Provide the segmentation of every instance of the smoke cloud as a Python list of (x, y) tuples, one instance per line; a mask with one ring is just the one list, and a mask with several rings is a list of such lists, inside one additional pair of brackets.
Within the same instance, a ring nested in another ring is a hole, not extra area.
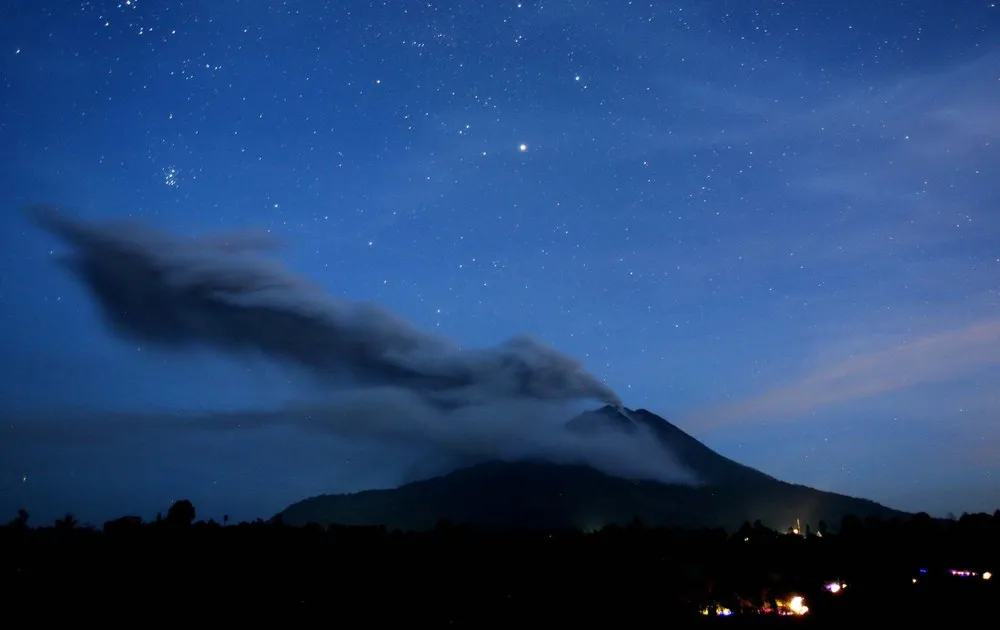
[(577, 361), (528, 336), (518, 336), (492, 348), (468, 349), (422, 330), (374, 304), (334, 298), (261, 255), (279, 244), (275, 240), (247, 234), (195, 239), (177, 237), (134, 222), (94, 223), (76, 220), (51, 207), (34, 206), (29, 213), (37, 224), (69, 245), (70, 252), (61, 260), (96, 300), (108, 325), (121, 337), (161, 347), (179, 349), (201, 346), (232, 354), (254, 353), (301, 367), (331, 385), (350, 385), (318, 406), (265, 413), (211, 418), (213, 428), (289, 422), (332, 433), (388, 441), (429, 441), (453, 456), (476, 458), (535, 457), (554, 461), (587, 463), (613, 473), (675, 482), (687, 476), (651, 435), (612, 432), (600, 438), (578, 435), (551, 421), (571, 403), (588, 400), (623, 407), (615, 392), (583, 370)]
[(230, 352), (254, 351), (281, 360), (294, 362), (322, 376), (355, 378), (360, 383), (399, 386), (422, 394), (447, 406), (462, 406), (497, 398), (511, 397), (550, 401), (591, 399), (618, 406), (622, 405), (613, 391), (583, 370), (577, 362), (528, 337), (518, 336), (494, 348), (469, 350), (422, 331), (376, 305), (335, 299), (254, 253), (275, 243), (247, 238), (232, 243), (223, 239), (181, 239), (134, 224), (90, 224), (72, 220), (53, 209), (35, 207), (31, 213), (41, 226), (61, 238), (74, 249), (64, 261), (98, 301), (109, 324), (123, 336), (162, 346), (179, 347), (201, 344)]
[[(362, 440), (374, 440), (386, 445), (431, 444), (455, 467), (489, 459), (514, 460), (533, 459), (559, 463), (584, 463), (617, 476), (673, 482), (696, 483), (695, 477), (678, 463), (646, 425), (630, 425), (627, 430), (616, 430), (610, 425), (595, 435), (569, 430), (564, 423), (552, 420), (567, 419), (565, 405), (525, 399), (498, 399), (486, 403), (447, 409), (430, 404), (415, 392), (396, 387), (380, 387), (354, 390), (335, 395), (320, 405), (294, 407), (250, 414), (218, 414), (200, 420), (205, 428), (263, 426), (289, 424), (311, 430)], [(447, 472), (440, 464), (436, 472)]]

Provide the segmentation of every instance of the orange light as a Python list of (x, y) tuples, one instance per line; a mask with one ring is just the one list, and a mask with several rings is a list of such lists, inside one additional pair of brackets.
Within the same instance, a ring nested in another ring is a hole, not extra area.
[(808, 612), (809, 608), (805, 606), (803, 597), (799, 596), (795, 596), (790, 599), (788, 607), (794, 613), (798, 615), (802, 615)]

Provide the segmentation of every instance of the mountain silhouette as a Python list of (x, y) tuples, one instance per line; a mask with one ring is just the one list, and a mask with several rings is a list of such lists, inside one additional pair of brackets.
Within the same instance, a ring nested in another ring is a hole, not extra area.
[(580, 414), (567, 423), (568, 430), (598, 434), (611, 431), (637, 431), (641, 425), (649, 427), (665, 449), (664, 456), (674, 457), (694, 473), (701, 483), (696, 486), (624, 479), (584, 466), (532, 461), (492, 461), (468, 466), (445, 475), (386, 490), (374, 490), (342, 495), (322, 495), (302, 500), (286, 508), (277, 516), (287, 524), (383, 525), (404, 530), (431, 529), (441, 520), (492, 528), (545, 529), (577, 528), (591, 530), (610, 524), (626, 525), (637, 518), (649, 526), (694, 527), (724, 527), (732, 532), (744, 522), (759, 520), (769, 527), (783, 531), (798, 522), (816, 528), (821, 521), (836, 529), (845, 516), (890, 518), (908, 515), (874, 502), (785, 482), (720, 455), (664, 419), (646, 410), (620, 412), (611, 406)]

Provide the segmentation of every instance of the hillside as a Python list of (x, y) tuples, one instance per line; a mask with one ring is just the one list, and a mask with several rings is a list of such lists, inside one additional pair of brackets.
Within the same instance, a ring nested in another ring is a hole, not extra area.
[(322, 523), (383, 525), (403, 529), (428, 529), (442, 519), (479, 526), (542, 529), (569, 527), (591, 529), (610, 523), (626, 524), (637, 517), (648, 525), (690, 527), (721, 526), (734, 531), (745, 521), (758, 520), (782, 531), (797, 521), (815, 527), (822, 520), (835, 529), (845, 516), (892, 518), (904, 514), (873, 502), (787, 483), (724, 457), (660, 417), (645, 410), (630, 412), (631, 420), (609, 407), (577, 416), (566, 425), (569, 430), (593, 432), (636, 430), (635, 422), (650, 426), (666, 450), (697, 474), (704, 484), (696, 487), (616, 478), (588, 467), (537, 462), (487, 462), (460, 469), (449, 474), (387, 490), (374, 490), (345, 495), (321, 495), (292, 504), (278, 515), (289, 524)]

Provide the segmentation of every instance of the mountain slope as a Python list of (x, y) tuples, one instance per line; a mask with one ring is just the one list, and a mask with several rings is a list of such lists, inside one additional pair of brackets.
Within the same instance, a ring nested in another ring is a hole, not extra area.
[(703, 482), (712, 485), (728, 485), (737, 484), (742, 486), (774, 483), (776, 479), (757, 470), (736, 462), (717, 453), (677, 427), (664, 419), (644, 409), (627, 410), (627, 417), (613, 407), (607, 406), (597, 410), (581, 414), (570, 421), (567, 426), (570, 430), (591, 433), (614, 431), (635, 432), (640, 425), (650, 428), (670, 455), (695, 472)]
[(408, 484), (392, 490), (367, 491), (348, 495), (324, 495), (303, 500), (286, 508), (280, 515), (285, 522), (357, 525), (385, 525), (391, 528), (424, 529), (432, 527), (441, 519), (480, 526), (542, 529), (567, 527), (591, 529), (610, 523), (626, 524), (638, 516), (645, 524), (687, 527), (721, 526), (733, 530), (745, 521), (759, 519), (769, 526), (784, 530), (797, 520), (816, 526), (821, 520), (836, 528), (847, 514), (887, 518), (904, 514), (873, 502), (786, 483), (720, 455), (660, 417), (643, 410), (628, 412), (628, 417), (609, 407), (579, 415), (568, 423), (567, 429), (580, 432), (635, 431), (638, 424), (650, 427), (665, 449), (664, 457), (675, 456), (698, 476), (704, 484), (696, 487), (616, 478), (588, 467), (537, 462), (488, 462), (464, 468), (443, 476)]

